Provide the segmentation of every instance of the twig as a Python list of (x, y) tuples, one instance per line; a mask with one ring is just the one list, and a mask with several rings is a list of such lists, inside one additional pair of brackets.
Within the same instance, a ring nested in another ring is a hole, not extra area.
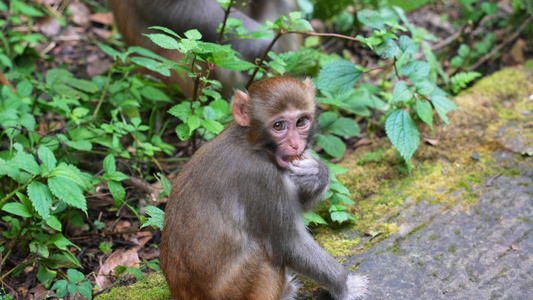
[(353, 37), (335, 33), (323, 33), (311, 32), (291, 31), (287, 31), (286, 34), (293, 33), (308, 35), (315, 36), (334, 37), (345, 39), (358, 42), (362, 42), (362, 41), (358, 39)]
[(496, 179), (502, 175), (506, 171), (503, 171), (499, 173), (490, 178), (485, 185), (486, 187), (490, 187), (493, 186), (495, 179)]
[(230, 11), (233, 5), (234, 0), (230, 0), (230, 2), (226, 10), (225, 11), (224, 19), (222, 23), (222, 27), (216, 43), (219, 44), (221, 44), (222, 39), (225, 29), (228, 17), (229, 17)]
[(263, 62), (266, 58), (269, 52), (277, 41), (282, 35), (287, 33), (287, 31), (281, 30), (274, 38), (267, 48), (264, 52), (261, 58), (256, 63), (256, 67), (253, 73), (248, 81), (246, 85), (246, 90), (252, 84), (255, 77), (259, 69)]
[(476, 69), (481, 65), (494, 56), (504, 47), (509, 43), (518, 37), (523, 30), (533, 21), (533, 15), (532, 15), (524, 21), (524, 23), (512, 34), (499, 45), (489, 53), (485, 55), (475, 63), (467, 70), (472, 71)]
[(154, 231), (159, 230), (159, 229), (152, 226), (151, 227), (139, 229), (130, 230), (122, 231), (116, 231), (104, 233), (93, 233), (82, 236), (70, 238), (67, 240), (72, 241), (87, 239), (97, 237), (104, 237), (123, 234), (135, 233), (149, 231)]

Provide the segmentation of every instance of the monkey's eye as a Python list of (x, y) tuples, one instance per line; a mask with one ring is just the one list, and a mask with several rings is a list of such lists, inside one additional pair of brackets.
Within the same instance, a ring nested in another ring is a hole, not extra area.
[(299, 119), (298, 119), (296, 123), (297, 128), (298, 127), (302, 127), (308, 124), (309, 120), (307, 117), (303, 117)]
[(274, 122), (273, 129), (276, 131), (280, 131), (284, 129), (285, 129), (285, 123), (283, 122), (276, 122), (275, 124)]

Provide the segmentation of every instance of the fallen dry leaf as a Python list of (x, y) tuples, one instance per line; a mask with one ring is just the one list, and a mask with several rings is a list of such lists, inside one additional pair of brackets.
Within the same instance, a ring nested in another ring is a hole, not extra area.
[(124, 266), (131, 267), (135, 265), (140, 262), (137, 251), (133, 250), (129, 250), (125, 251), (120, 249), (115, 251), (107, 258), (105, 262), (98, 271), (98, 275), (96, 278), (96, 282), (102, 290), (111, 284), (111, 280), (105, 275), (110, 275), (114, 274), (115, 267), (120, 266)]
[(108, 12), (104, 13), (98, 13), (92, 14), (89, 18), (91, 21), (105, 25), (112, 25), (113, 23), (113, 16), (112, 12)]

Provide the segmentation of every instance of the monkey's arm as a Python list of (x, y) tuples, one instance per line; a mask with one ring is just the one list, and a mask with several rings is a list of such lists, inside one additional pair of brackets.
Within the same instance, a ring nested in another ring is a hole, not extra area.
[(285, 254), (287, 267), (305, 276), (326, 287), (336, 300), (350, 300), (361, 299), (366, 295), (368, 278), (366, 276), (362, 276), (351, 274), (335, 259), (318, 244), (314, 240), (300, 220), (297, 220), (294, 236), (287, 245)]
[(328, 189), (330, 181), (330, 174), (328, 166), (323, 162), (314, 158), (308, 149), (303, 155), (307, 158), (300, 160), (296, 160), (291, 163), (290, 168), (290, 176), (292, 180), (298, 188), (298, 197), (304, 211), (312, 210), (323, 198)]

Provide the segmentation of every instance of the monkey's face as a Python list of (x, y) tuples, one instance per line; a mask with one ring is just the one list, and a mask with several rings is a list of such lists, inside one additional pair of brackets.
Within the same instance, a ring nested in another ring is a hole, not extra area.
[(295, 109), (289, 109), (283, 113), (272, 118), (267, 124), (269, 132), (277, 146), (275, 155), (278, 165), (283, 168), (288, 168), (291, 161), (300, 158), (307, 146), (308, 136), (312, 127), (313, 120), (313, 116), (312, 112), (308, 112)]

